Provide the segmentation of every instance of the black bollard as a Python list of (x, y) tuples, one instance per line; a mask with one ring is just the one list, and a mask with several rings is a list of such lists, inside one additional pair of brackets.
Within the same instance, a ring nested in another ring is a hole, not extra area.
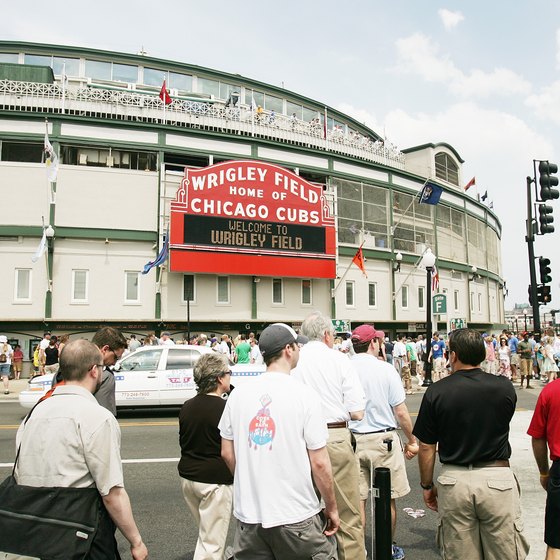
[(391, 506), (390, 508), (391, 494), (391, 476), (389, 468), (379, 467), (375, 469), (375, 486), (376, 490), (375, 505), (375, 539), (376, 543), (375, 550), (375, 556), (376, 560), (391, 560), (392, 554)]

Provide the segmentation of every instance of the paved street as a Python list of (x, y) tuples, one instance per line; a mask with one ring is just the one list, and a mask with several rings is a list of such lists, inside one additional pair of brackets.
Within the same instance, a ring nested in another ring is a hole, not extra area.
[[(197, 531), (182, 499), (176, 466), (179, 457), (177, 410), (150, 410), (146, 411), (131, 411), (119, 413), (119, 421), (122, 431), (122, 456), (125, 463), (125, 482), (141, 532), (153, 558), (157, 560), (192, 560)], [(528, 560), (543, 560), (545, 548), (542, 539), (545, 494), (538, 483), (538, 473), (532, 456), (530, 439), (525, 434), (539, 390), (530, 391), (518, 390), (518, 408), (512, 424), (511, 444), (513, 449), (512, 462), (523, 491), (522, 503), (528, 538), (533, 546)], [(407, 463), (409, 477), (412, 489), (411, 493), (397, 502), (399, 514), (397, 541), (407, 552), (407, 558), (426, 560), (439, 558), (434, 542), (436, 514), (427, 510), (424, 517), (414, 519), (403, 512), (403, 508), (425, 509), (421, 495), (416, 459)], [(17, 427), (25, 412), (17, 403), (14, 393), (8, 397), (0, 396), (0, 478), (7, 476), (14, 454), (14, 440)], [(422, 393), (407, 398), (410, 411), (415, 415), (420, 405)], [(371, 559), (371, 524), (368, 520), (368, 554)], [(126, 543), (121, 538), (122, 552), (126, 551)], [(18, 388), (13, 384), (14, 391)]]

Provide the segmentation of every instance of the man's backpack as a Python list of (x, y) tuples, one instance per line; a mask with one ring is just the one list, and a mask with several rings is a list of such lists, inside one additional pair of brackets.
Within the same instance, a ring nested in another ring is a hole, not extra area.
[(7, 355), (8, 349), (7, 344), (4, 344), (3, 349), (1, 354), (0, 352), (0, 363), (6, 363), (7, 361)]

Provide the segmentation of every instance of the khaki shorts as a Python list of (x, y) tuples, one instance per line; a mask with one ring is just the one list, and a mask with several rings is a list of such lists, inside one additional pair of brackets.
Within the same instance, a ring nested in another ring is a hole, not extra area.
[(533, 365), (532, 358), (522, 358), (520, 359), (521, 371), (521, 376), (531, 376), (533, 372)]
[[(360, 500), (366, 500), (370, 489), (371, 482), (375, 476), (374, 468), (381, 467), (390, 468), (391, 480), (391, 498), (395, 499), (410, 493), (410, 487), (408, 482), (402, 444), (398, 432), (394, 431), (375, 434), (362, 434), (354, 433), (357, 442), (356, 453), (360, 468)], [(388, 445), (382, 440), (392, 440), (392, 450), (388, 452)]]
[(511, 354), (511, 361), (510, 359), (511, 365), (516, 366), (518, 367), (520, 364), (520, 358), (519, 354), (515, 353)]

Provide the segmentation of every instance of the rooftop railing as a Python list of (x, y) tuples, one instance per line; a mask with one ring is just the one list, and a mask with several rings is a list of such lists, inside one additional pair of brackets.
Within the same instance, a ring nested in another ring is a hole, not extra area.
[(153, 123), (266, 139), (281, 143), (296, 145), (347, 156), (400, 169), (405, 168), (405, 155), (391, 144), (370, 138), (357, 132), (348, 132), (338, 127), (325, 131), (323, 123), (317, 118), (309, 122), (297, 118), (263, 111), (245, 106), (229, 106), (223, 103), (199, 101), (175, 97), (166, 107), (158, 95), (88, 86), (70, 87), (64, 91), (60, 84), (47, 84), (0, 80), (0, 111), (75, 115), (88, 118)]

